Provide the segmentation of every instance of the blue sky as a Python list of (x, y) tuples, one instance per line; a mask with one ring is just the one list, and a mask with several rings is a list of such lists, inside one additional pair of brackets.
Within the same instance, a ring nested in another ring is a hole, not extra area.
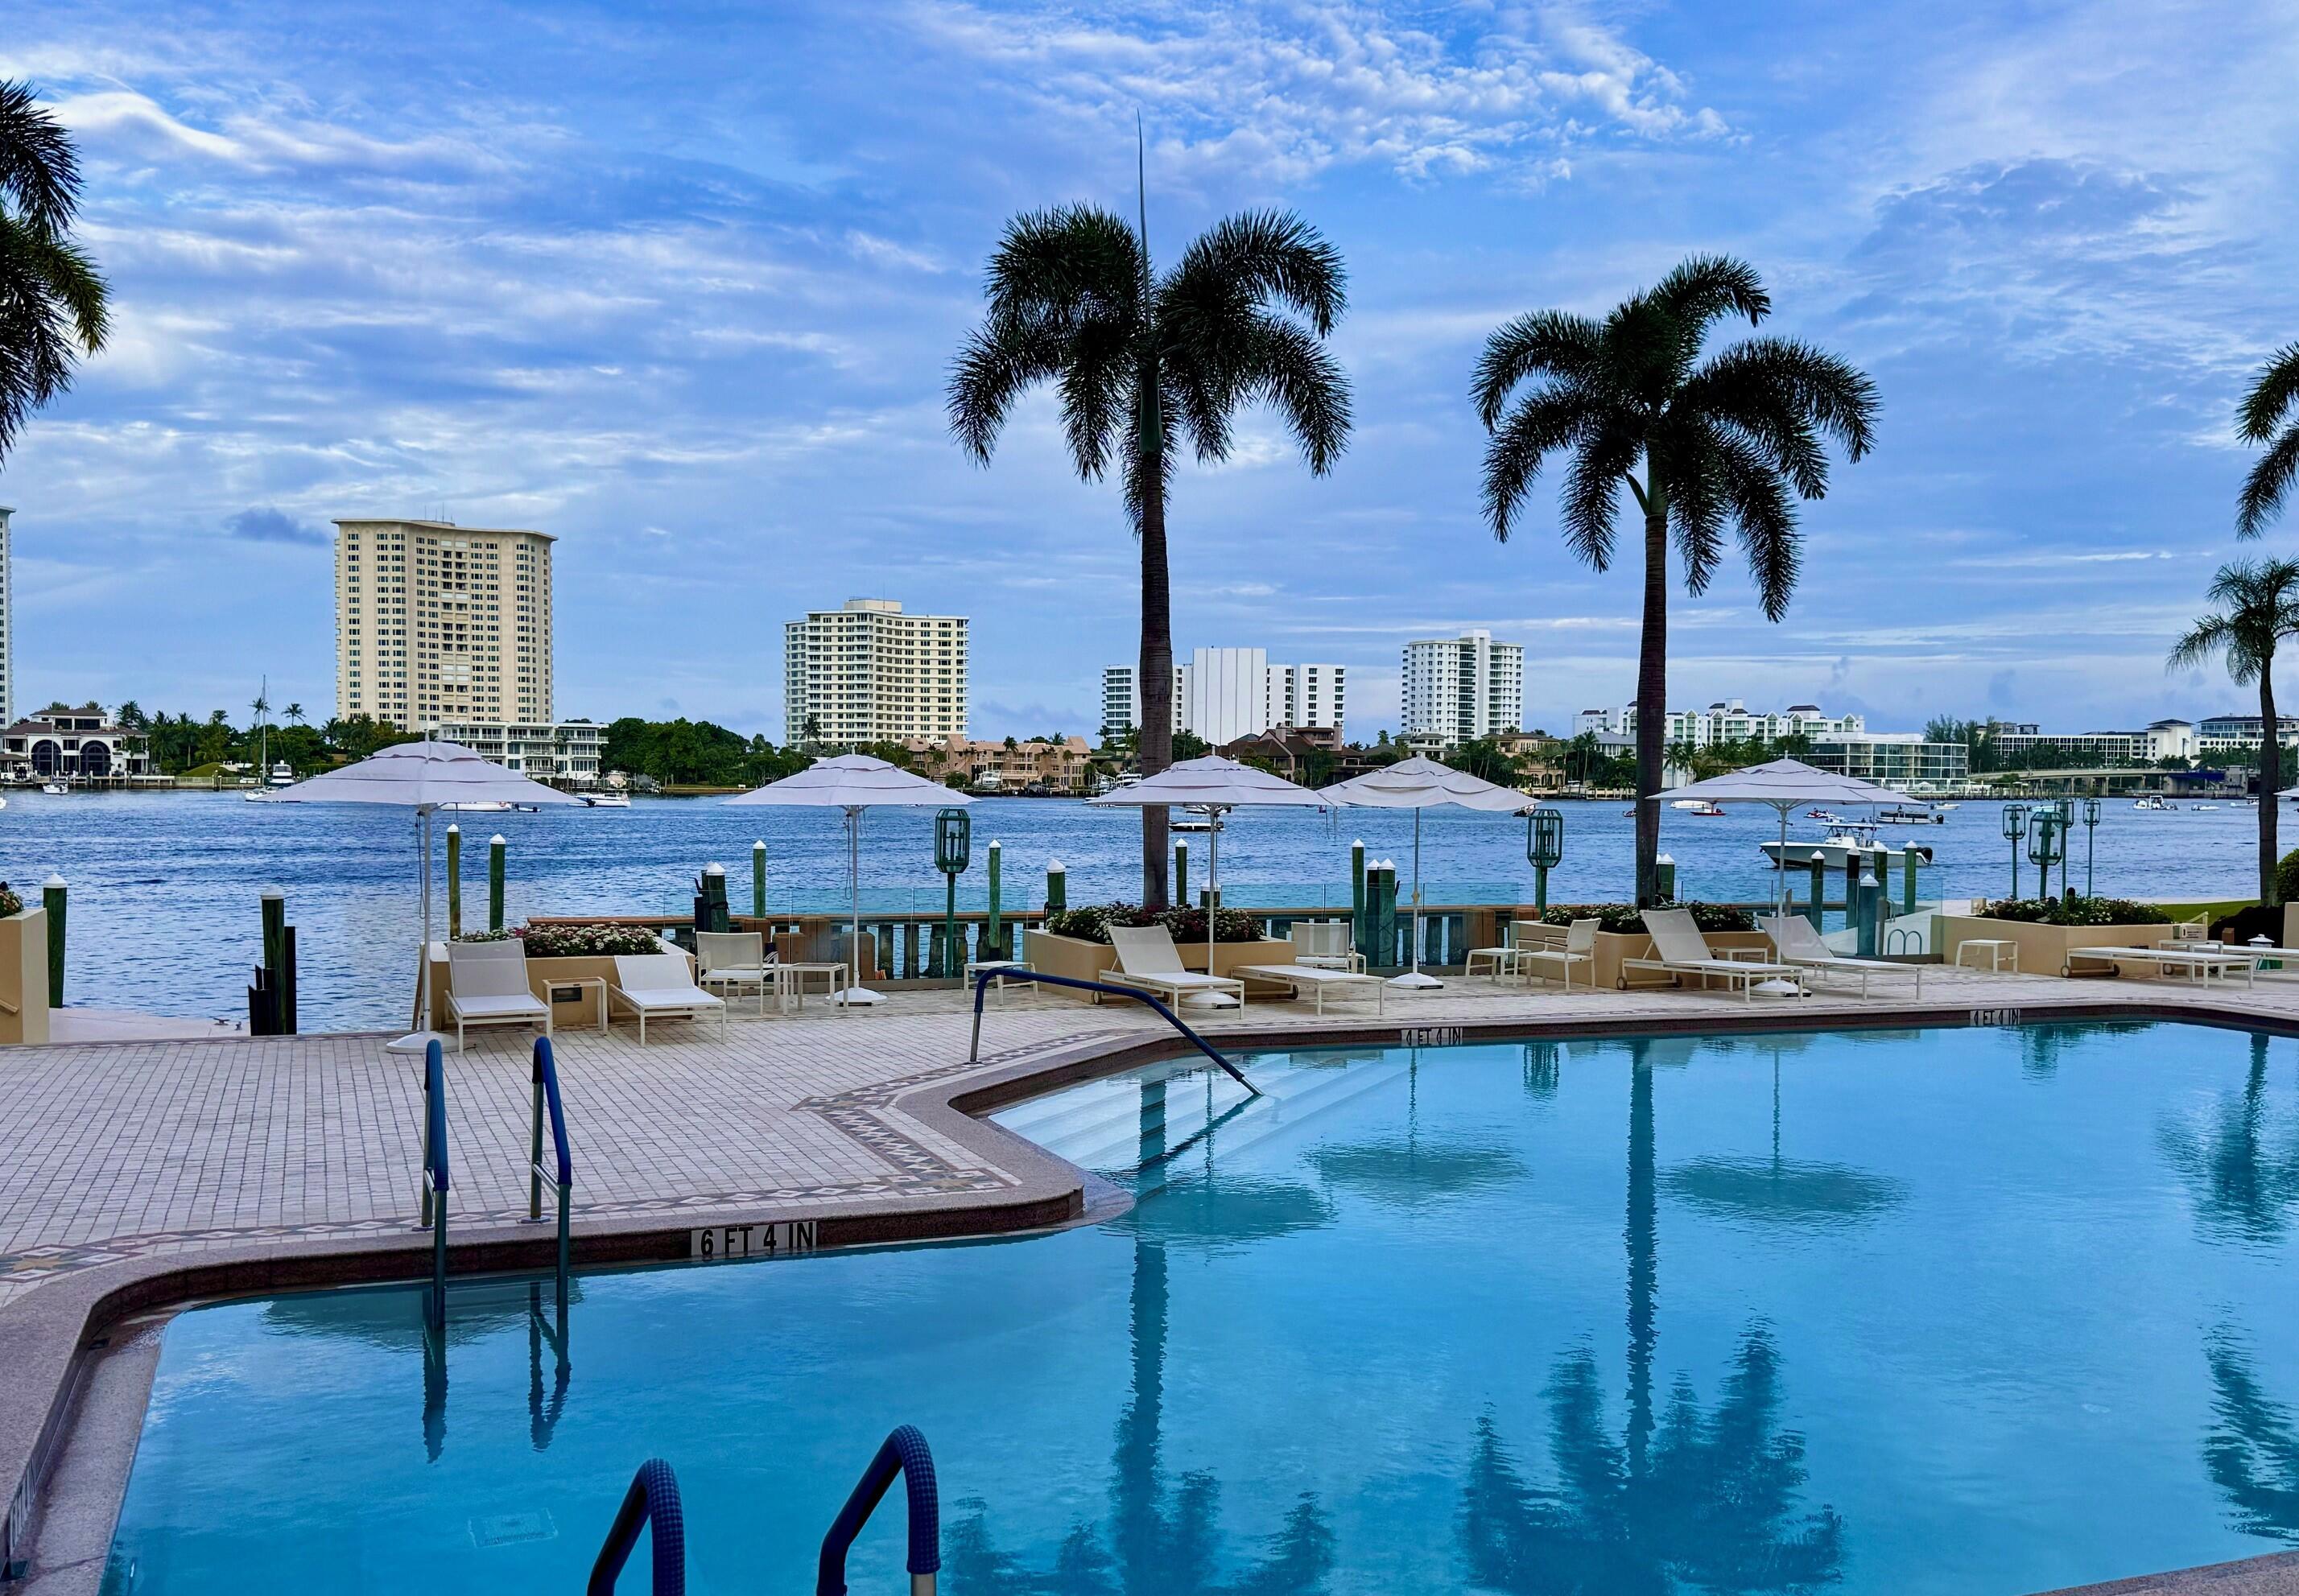
[(1230, 466), (1183, 471), (1172, 507), (1176, 645), (1242, 644), (1352, 667), (1352, 731), (1394, 724), (1400, 642), (1478, 624), (1527, 645), (1533, 723), (1631, 694), (1636, 575), (1588, 573), (1562, 551), (1549, 495), (1506, 548), (1480, 525), (1467, 372), (1488, 330), (1528, 308), (1604, 309), (1694, 250), (1741, 252), (1765, 273), (1785, 329), (1863, 364), (1884, 399), (1880, 448), (1806, 513), (1808, 573), (1785, 624), (1765, 624), (1737, 573), (1674, 608), (1672, 700), (1819, 701), (1899, 729), (1936, 713), (2000, 714), (2076, 731), (2241, 702), (2222, 681), (2164, 675), (2162, 655), (2223, 558), (2245, 456), (2228, 420), (2248, 371), (2299, 329), (2293, 285), (2299, 11), (2267, 5), (1337, 5), (648, 4), (13, 4), (0, 33), (0, 75), (33, 79), (79, 134), (88, 173), (87, 239), (114, 282), (116, 338), (0, 468), (0, 500), (16, 505), (19, 703), (55, 695), (242, 714), (259, 674), (319, 715), (333, 705), (329, 517), (420, 513), (557, 533), (557, 683), (561, 715), (695, 715), (780, 736), (780, 622), (859, 594), (974, 616), (975, 734), (1091, 730), (1100, 665), (1133, 653), (1134, 552), (1114, 489), (1068, 475), (1045, 401), (1021, 413), (986, 472), (960, 458), (942, 418), (945, 364), (979, 311), (980, 267), (1010, 212), (1069, 199), (1132, 203), (1135, 112), (1148, 122), (1150, 241), (1163, 258), (1227, 211), (1286, 204), (1324, 227), (1349, 260), (1353, 305), (1333, 343), (1356, 384), (1358, 431), (1336, 472), (1311, 479), (1267, 416), (1249, 418)]

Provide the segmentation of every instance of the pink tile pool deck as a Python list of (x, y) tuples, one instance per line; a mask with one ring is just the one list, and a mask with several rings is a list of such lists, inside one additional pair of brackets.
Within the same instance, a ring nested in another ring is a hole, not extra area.
[[(0, 1544), (21, 1546), (91, 1339), (127, 1315), (206, 1297), (427, 1274), (428, 1235), (416, 1228), (422, 1098), (419, 1061), (382, 1053), (379, 1035), (255, 1039), (161, 1039), (0, 1049), (0, 1479), (13, 1490)], [(985, 1016), (981, 1063), (967, 1063), (973, 1014), (958, 992), (901, 993), (875, 1011), (735, 1020), (723, 1042), (716, 1027), (659, 1027), (644, 1049), (631, 1032), (562, 1031), (555, 1044), (575, 1163), (574, 1247), (578, 1264), (683, 1258), (696, 1228), (813, 1220), (818, 1246), (1017, 1230), (1074, 1222), (1085, 1212), (1085, 1176), (975, 1114), (1049, 1087), (1173, 1053), (1175, 1035), (1145, 1008), (1017, 996)], [(1822, 994), (1789, 1004), (1673, 991), (1530, 991), (1458, 980), (1428, 995), (1393, 994), (1385, 1016), (1345, 1003), (1318, 1018), (1300, 1003), (1270, 1002), (1192, 1021), (1221, 1046), (1397, 1039), (1407, 1030), (1627, 1033), (1865, 1023), (1952, 1025), (2116, 1014), (2257, 1023), (2299, 1035), (2299, 982), (2203, 989), (2184, 982), (2003, 975), (1928, 968), (1922, 1003)], [(451, 1267), (459, 1273), (550, 1266), (553, 1227), (527, 1221), (531, 1044), (527, 1034), (494, 1031), (448, 1060)], [(2268, 1559), (2117, 1590), (2299, 1591), (2287, 1563)]]

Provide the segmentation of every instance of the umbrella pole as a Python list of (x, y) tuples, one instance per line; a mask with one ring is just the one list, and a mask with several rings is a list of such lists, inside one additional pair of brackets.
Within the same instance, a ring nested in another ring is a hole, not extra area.
[(419, 872), (421, 926), (419, 955), (418, 1010), (413, 1030), (386, 1046), (386, 1052), (420, 1054), (436, 1037), (432, 1028), (431, 980), (428, 952), (431, 937), (431, 877), (432, 807), (418, 806), (416, 822), (419, 859)]
[(842, 996), (842, 1003), (848, 1006), (880, 1002), (880, 996), (863, 986), (859, 975), (859, 844), (863, 815), (862, 806), (852, 806), (846, 808), (850, 848), (851, 924), (850, 929), (850, 988)]
[(1435, 978), (1423, 973), (1419, 964), (1423, 942), (1422, 908), (1422, 809), (1416, 806), (1415, 811), (1414, 880), (1410, 967), (1407, 972), (1390, 979), (1388, 984), (1392, 987), (1412, 989), (1430, 989), (1441, 988), (1443, 983)]

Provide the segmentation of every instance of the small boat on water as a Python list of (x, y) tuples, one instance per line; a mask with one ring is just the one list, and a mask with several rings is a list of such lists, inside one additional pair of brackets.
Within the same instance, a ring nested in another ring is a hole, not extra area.
[[(1877, 826), (1865, 823), (1839, 822), (1830, 825), (1822, 841), (1762, 842), (1760, 848), (1777, 868), (1807, 868), (1817, 856), (1828, 869), (1843, 870), (1854, 851), (1871, 852), (1878, 846)], [(1920, 864), (1930, 864), (1934, 851), (1928, 846), (1908, 842), (1897, 846), (1885, 845), (1886, 867), (1898, 869), (1906, 855), (1913, 853)]]
[(2159, 794), (2151, 793), (2143, 795), (2133, 801), (2132, 806), (2135, 810), (2146, 811), (2176, 811), (2179, 806)]
[(1906, 824), (1945, 824), (1945, 816), (1933, 808), (1896, 806), (1881, 811), (1875, 818), (1880, 823)]
[(1678, 801), (1673, 807), (1701, 817), (1722, 817), (1727, 811), (1721, 806), (1714, 802), (1705, 800)]
[(295, 776), (291, 766), (286, 761), (277, 761), (271, 765), (269, 779), (269, 785), (274, 789), (288, 787), (295, 783)]
[(627, 808), (631, 807), (631, 801), (627, 794), (617, 792), (585, 795), (581, 800), (586, 807)]
[(1847, 823), (1832, 811), (1818, 807), (1807, 811), (1805, 818), (1820, 822), (1826, 824), (1838, 825)]
[(42, 784), (41, 790), (44, 794), (54, 796), (68, 795), (70, 789), (65, 782), (59, 781), (48, 781)]
[(530, 804), (519, 804), (502, 800), (474, 800), (457, 803), (443, 804), (437, 806), (442, 810), (466, 813), (536, 812), (537, 806)]

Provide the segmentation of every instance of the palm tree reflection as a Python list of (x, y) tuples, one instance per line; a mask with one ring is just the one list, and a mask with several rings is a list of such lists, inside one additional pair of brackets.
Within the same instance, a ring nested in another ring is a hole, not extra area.
[(1526, 1481), (1490, 1414), (1478, 1421), (1464, 1494), (1460, 1539), (1472, 1584), (1530, 1596), (1664, 1596), (1680, 1581), (1719, 1592), (1802, 1592), (1835, 1581), (1842, 1575), (1844, 1525), (1833, 1509), (1805, 1510), (1798, 1501), (1806, 1478), (1802, 1436), (1780, 1428), (1780, 1352), (1761, 1324), (1744, 1333), (1715, 1410), (1705, 1412), (1689, 1379), (1680, 1377), (1657, 1417), (1653, 1394), (1657, 1282), (1657, 1217), (1652, 1065), (1641, 1046), (1632, 1044), (1626, 1237), (1628, 1254), (1628, 1386), (1624, 1432), (1619, 1443), (1608, 1433), (1601, 1378), (1593, 1352), (1579, 1348), (1558, 1360), (1546, 1392), (1552, 1410), (1549, 1450), (1557, 1484), (1539, 1488)]
[(2282, 1241), (2288, 1227), (2288, 1208), (2299, 1195), (2299, 1125), (2289, 1113), (2274, 1113), (2268, 1095), (2269, 1037), (2252, 1036), (2250, 1069), (2241, 1093), (2222, 1097), (2209, 1125), (2189, 1120), (2164, 1124), (2157, 1138), (2164, 1158), (2185, 1179), (2194, 1195), (2199, 1227), (2209, 1239), (2263, 1245)]
[(2290, 1408), (2269, 1397), (2253, 1365), (2249, 1350), (2231, 1327), (2222, 1325), (2205, 1337), (2204, 1351), (2214, 1389), (2214, 1424), (2204, 1443), (2204, 1458), (2210, 1476), (2231, 1503), (2235, 1526), (2245, 1533), (2299, 1543), (2299, 1426)]
[[(1333, 1564), (1334, 1538), (1328, 1517), (1312, 1493), (1305, 1493), (1236, 1578), (1221, 1580), (1220, 1484), (1209, 1471), (1191, 1470), (1170, 1478), (1163, 1460), (1163, 1385), (1168, 1304), (1167, 1245), (1209, 1236), (1188, 1191), (1179, 1195), (1193, 1208), (1176, 1223), (1159, 1223), (1154, 1213), (1174, 1194), (1170, 1187), (1137, 1210), (1129, 1302), (1132, 1373), (1128, 1399), (1114, 1430), (1108, 1517), (1104, 1527), (1075, 1523), (1064, 1536), (1051, 1568), (1039, 1573), (996, 1547), (989, 1533), (985, 1504), (969, 1501), (950, 1534), (949, 1582), (953, 1596), (1196, 1596), (1216, 1592), (1246, 1596), (1309, 1596), (1322, 1590)], [(1324, 1220), (1329, 1211), (1314, 1192), (1304, 1202), (1282, 1182), (1257, 1190), (1249, 1215), (1274, 1236)], [(1142, 1083), (1139, 1125), (1140, 1169), (1151, 1173), (1167, 1165), (1165, 1079)]]

